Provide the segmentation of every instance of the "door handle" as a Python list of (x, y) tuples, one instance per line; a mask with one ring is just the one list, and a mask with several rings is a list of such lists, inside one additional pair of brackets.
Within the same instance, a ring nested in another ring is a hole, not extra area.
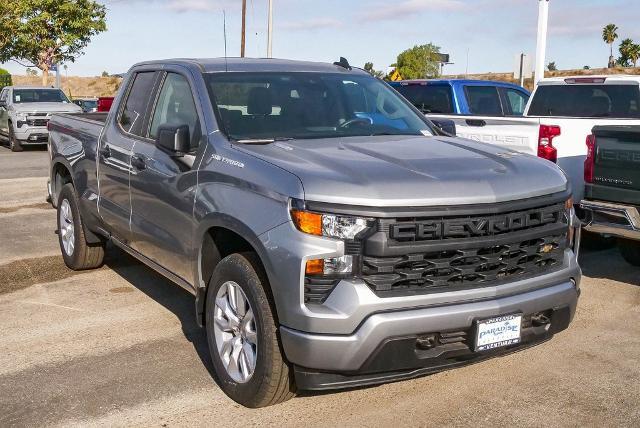
[(477, 119), (466, 119), (466, 124), (470, 126), (481, 127), (482, 127), (486, 126), (486, 122), (485, 120)]
[(104, 157), (102, 158), (107, 158), (111, 157), (111, 151), (109, 146), (107, 145), (106, 145), (100, 149), (99, 152), (100, 156)]
[(143, 157), (142, 157), (138, 155), (133, 155), (131, 161), (131, 165), (138, 170), (142, 170), (146, 169), (146, 163)]

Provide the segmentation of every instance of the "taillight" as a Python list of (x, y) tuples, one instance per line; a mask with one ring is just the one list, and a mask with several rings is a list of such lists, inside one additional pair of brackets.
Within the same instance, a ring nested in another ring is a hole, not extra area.
[(553, 139), (561, 134), (561, 128), (558, 126), (540, 125), (539, 129), (538, 152), (538, 157), (557, 163), (557, 149), (553, 145)]
[(584, 162), (584, 179), (585, 183), (593, 183), (595, 162), (595, 136), (592, 134), (586, 137), (587, 154), (586, 158)]

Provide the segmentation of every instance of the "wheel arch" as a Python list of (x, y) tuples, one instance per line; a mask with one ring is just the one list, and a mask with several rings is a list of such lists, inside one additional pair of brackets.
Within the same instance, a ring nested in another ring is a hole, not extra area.
[[(266, 250), (255, 232), (245, 224), (230, 216), (222, 214), (208, 216), (200, 225), (197, 234), (197, 251), (198, 255), (194, 275), (196, 286), (196, 317), (198, 323), (201, 327), (205, 325), (204, 312), (207, 290), (212, 275), (218, 263), (227, 256), (234, 253), (251, 252), (255, 253), (268, 280), (271, 281), (271, 267), (269, 263)], [(270, 284), (266, 284), (265, 292), (273, 298)]]

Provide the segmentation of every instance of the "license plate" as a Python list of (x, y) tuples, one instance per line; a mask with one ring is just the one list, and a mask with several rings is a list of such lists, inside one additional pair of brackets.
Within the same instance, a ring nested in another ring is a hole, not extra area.
[(521, 330), (522, 314), (515, 314), (513, 315), (506, 315), (485, 320), (477, 321), (477, 327), (476, 344), (475, 351), (484, 351), (494, 349), (519, 343), (521, 339)]

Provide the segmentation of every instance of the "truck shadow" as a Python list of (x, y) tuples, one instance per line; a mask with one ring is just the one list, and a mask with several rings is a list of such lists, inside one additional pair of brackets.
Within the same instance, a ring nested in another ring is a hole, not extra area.
[(214, 381), (219, 385), (219, 381), (215, 374), (209, 353), (205, 329), (199, 327), (196, 321), (195, 312), (195, 300), (192, 294), (180, 287), (118, 248), (109, 244), (105, 258), (105, 265), (119, 275), (133, 286), (174, 314), (181, 323), (182, 330), (185, 337), (193, 346), (198, 356)]
[(601, 248), (590, 247), (582, 247), (579, 258), (579, 264), (583, 272), (583, 275), (590, 278), (608, 279), (637, 286), (640, 286), (640, 268), (630, 265), (624, 260), (615, 246), (607, 245)]

